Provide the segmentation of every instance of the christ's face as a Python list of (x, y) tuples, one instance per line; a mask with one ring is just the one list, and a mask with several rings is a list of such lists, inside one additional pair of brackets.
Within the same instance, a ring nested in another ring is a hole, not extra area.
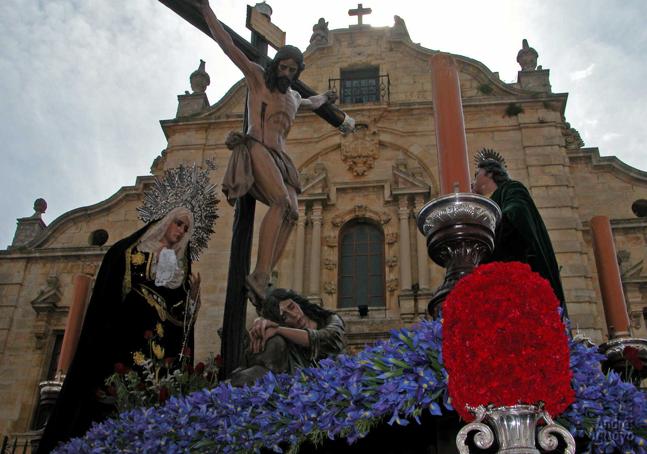
[(189, 229), (189, 219), (185, 216), (180, 216), (172, 221), (168, 226), (164, 236), (167, 244), (171, 247), (180, 242)]
[(298, 65), (293, 58), (288, 59), (279, 61), (277, 69), (277, 77), (287, 77), (291, 81), (293, 80), (298, 70)]
[(278, 90), (282, 93), (286, 93), (292, 82), (295, 78), (298, 71), (298, 66), (294, 59), (280, 60), (277, 66), (276, 73), (276, 86)]

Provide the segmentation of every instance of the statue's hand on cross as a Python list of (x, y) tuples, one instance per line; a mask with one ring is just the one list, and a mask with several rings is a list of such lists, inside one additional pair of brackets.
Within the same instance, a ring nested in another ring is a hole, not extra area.
[(301, 101), (301, 107), (306, 107), (312, 110), (315, 110), (327, 103), (333, 103), (337, 100), (337, 96), (336, 92), (332, 90), (329, 90), (319, 95), (310, 96), (309, 98), (306, 98)]

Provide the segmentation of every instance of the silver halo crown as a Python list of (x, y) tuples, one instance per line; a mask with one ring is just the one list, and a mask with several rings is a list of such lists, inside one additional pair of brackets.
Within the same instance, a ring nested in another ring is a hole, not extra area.
[(139, 217), (144, 223), (149, 223), (160, 219), (173, 209), (182, 206), (192, 211), (194, 221), (193, 233), (189, 241), (192, 261), (197, 261), (202, 250), (207, 246), (209, 238), (214, 231), (213, 226), (218, 217), (217, 208), (219, 201), (216, 195), (215, 185), (210, 182), (208, 173), (216, 167), (212, 161), (206, 161), (206, 168), (197, 166), (195, 162), (190, 167), (182, 164), (178, 167), (167, 170), (161, 178), (156, 177), (151, 187), (145, 192), (143, 205), (137, 209)]
[(505, 161), (502, 155), (493, 149), (483, 148), (475, 154), (474, 159), (476, 166), (478, 167), (480, 163), (490, 160), (491, 161), (496, 161), (500, 163), (503, 168), (507, 168)]

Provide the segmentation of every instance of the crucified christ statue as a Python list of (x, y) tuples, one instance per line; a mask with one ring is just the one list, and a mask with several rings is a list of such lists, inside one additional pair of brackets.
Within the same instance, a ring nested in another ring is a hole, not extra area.
[[(199, 0), (200, 8), (214, 39), (232, 61), (243, 73), (248, 88), (247, 111), (247, 130), (245, 135), (238, 137), (238, 143), (230, 136), (227, 143), (234, 151), (248, 157), (250, 165), (241, 168), (251, 168), (251, 175), (245, 175), (243, 184), (231, 185), (227, 184), (240, 176), (241, 166), (237, 170), (230, 163), (222, 186), (229, 200), (243, 196), (247, 192), (257, 200), (269, 206), (269, 210), (263, 219), (260, 227), (258, 253), (255, 269), (245, 280), (253, 303), (258, 307), (266, 295), (271, 272), (283, 253), (292, 229), (298, 217), (297, 195), (300, 191), (299, 174), (293, 162), (285, 150), (285, 141), (299, 108), (317, 109), (326, 103), (333, 103), (337, 96), (332, 90), (322, 94), (303, 98), (290, 87), (304, 69), (303, 54), (295, 46), (285, 46), (279, 49), (266, 69), (248, 59), (234, 43), (231, 37), (222, 26), (211, 8), (208, 0)], [(355, 122), (347, 116), (340, 130), (352, 130)], [(245, 160), (239, 155), (235, 161)]]

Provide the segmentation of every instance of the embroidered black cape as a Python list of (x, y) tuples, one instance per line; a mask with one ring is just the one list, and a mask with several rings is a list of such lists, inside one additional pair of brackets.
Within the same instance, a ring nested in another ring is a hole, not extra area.
[[(50, 416), (38, 449), (38, 453), (49, 453), (58, 443), (84, 434), (95, 421), (100, 421), (114, 414), (114, 406), (102, 402), (97, 397), (97, 391), (104, 387), (104, 380), (113, 373), (115, 364), (119, 362), (130, 368), (133, 364), (133, 352), (140, 351), (150, 357), (148, 342), (144, 337), (145, 330), (153, 331), (159, 322), (163, 327), (165, 336), (158, 342), (165, 350), (165, 357), (175, 357), (179, 355), (183, 340), (183, 322), (188, 282), (175, 289), (156, 286), (150, 275), (151, 254), (137, 252), (136, 247), (137, 240), (154, 224), (151, 223), (124, 239), (117, 242), (106, 252), (98, 273), (91, 298), (85, 316), (76, 352), (65, 379), (59, 396)], [(185, 276), (190, 275), (190, 255), (187, 247), (187, 267)], [(193, 347), (193, 333), (189, 337), (189, 346)]]

